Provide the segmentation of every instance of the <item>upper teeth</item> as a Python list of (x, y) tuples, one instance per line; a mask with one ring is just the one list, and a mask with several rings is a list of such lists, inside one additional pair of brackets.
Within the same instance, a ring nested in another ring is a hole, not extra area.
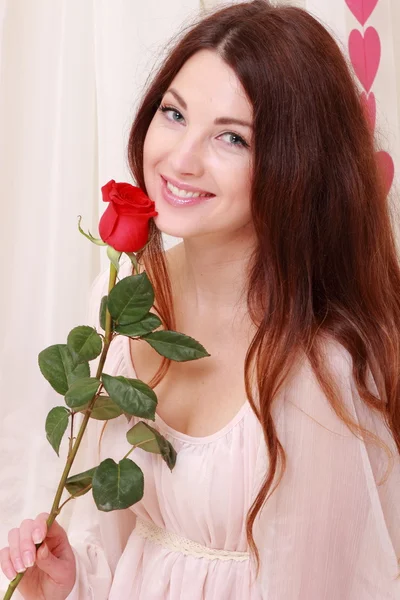
[(171, 191), (176, 195), (183, 198), (190, 197), (208, 196), (210, 195), (206, 193), (192, 192), (186, 191), (174, 186), (168, 181), (167, 180), (166, 184), (168, 188)]

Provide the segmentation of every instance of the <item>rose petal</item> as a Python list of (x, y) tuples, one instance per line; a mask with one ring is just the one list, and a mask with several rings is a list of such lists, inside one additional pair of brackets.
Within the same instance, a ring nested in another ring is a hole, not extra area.
[(111, 180), (101, 188), (101, 190), (103, 197), (103, 201), (108, 202), (110, 201), (110, 194), (114, 187), (115, 183), (115, 181), (113, 180)]
[(148, 241), (149, 229), (149, 219), (159, 214), (155, 209), (155, 204), (144, 192), (140, 187), (123, 182), (117, 183), (112, 179), (102, 188), (103, 200), (109, 202), (109, 206), (103, 215), (99, 225), (100, 238), (119, 252), (135, 252), (141, 249)]
[(141, 249), (148, 242), (148, 220), (141, 219), (140, 222), (137, 217), (138, 216), (126, 217), (127, 216), (118, 218), (118, 225), (115, 230), (114, 236), (110, 236), (109, 244), (118, 251), (125, 252), (135, 252)]
[(99, 223), (99, 233), (102, 240), (110, 245), (109, 240), (113, 232), (117, 225), (118, 221), (118, 215), (116, 211), (112, 202), (110, 202), (106, 210), (103, 214)]
[(154, 207), (138, 207), (138, 206), (115, 204), (114, 207), (118, 215), (134, 216), (135, 215), (146, 216), (149, 218), (156, 216), (155, 212)]

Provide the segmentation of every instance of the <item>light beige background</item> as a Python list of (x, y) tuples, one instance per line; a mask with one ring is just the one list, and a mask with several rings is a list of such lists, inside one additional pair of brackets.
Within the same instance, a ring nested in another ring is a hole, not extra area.
[[(126, 160), (126, 145), (131, 121), (146, 78), (163, 55), (166, 41), (199, 12), (212, 9), (218, 3), (208, 0), (170, 0), (164, 3), (157, 0), (94, 0), (0, 0), (0, 256), (1, 278), (0, 308), (1, 320), (0, 351), (0, 547), (7, 545), (7, 532), (24, 518), (49, 510), (65, 460), (65, 443), (59, 460), (45, 438), (44, 423), (49, 409), (64, 402), (41, 376), (37, 363), (38, 352), (51, 344), (65, 343), (68, 332), (75, 326), (86, 323), (88, 292), (94, 277), (108, 262), (105, 250), (91, 244), (77, 230), (77, 216), (82, 215), (82, 227), (96, 235), (98, 221), (105, 208), (99, 189), (109, 180), (130, 181)], [(373, 88), (378, 104), (378, 124), (384, 144), (398, 167), (400, 152), (399, 116), (400, 112), (400, 5), (397, 0), (381, 0), (368, 23), (378, 29), (382, 45), (382, 62)], [(353, 27), (359, 27), (343, 0), (299, 0), (297, 4), (307, 9), (333, 32), (346, 53), (348, 35)], [(7, 580), (0, 575), (0, 591), (8, 586)], [(167, 247), (180, 240), (166, 236)], [(68, 510), (59, 519), (68, 520)]]

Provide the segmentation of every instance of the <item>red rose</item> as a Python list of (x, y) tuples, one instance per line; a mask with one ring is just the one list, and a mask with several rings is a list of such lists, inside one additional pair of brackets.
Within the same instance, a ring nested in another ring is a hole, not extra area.
[(155, 206), (154, 201), (150, 200), (140, 188), (127, 183), (117, 183), (113, 179), (101, 188), (104, 202), (110, 203), (100, 220), (99, 227), (99, 233), (102, 240), (119, 252), (137, 252), (147, 244), (149, 232), (149, 219), (159, 214), (154, 210)]

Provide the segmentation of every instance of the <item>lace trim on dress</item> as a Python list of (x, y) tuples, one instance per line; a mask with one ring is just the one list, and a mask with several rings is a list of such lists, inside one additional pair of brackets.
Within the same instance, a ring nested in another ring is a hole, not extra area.
[(204, 558), (211, 560), (220, 560), (224, 561), (231, 560), (239, 562), (245, 561), (249, 559), (249, 553), (225, 550), (220, 550), (207, 547), (189, 539), (163, 529), (152, 523), (143, 520), (137, 517), (136, 522), (135, 533), (141, 537), (152, 541), (170, 550), (180, 552), (185, 555), (189, 555), (197, 557)]

